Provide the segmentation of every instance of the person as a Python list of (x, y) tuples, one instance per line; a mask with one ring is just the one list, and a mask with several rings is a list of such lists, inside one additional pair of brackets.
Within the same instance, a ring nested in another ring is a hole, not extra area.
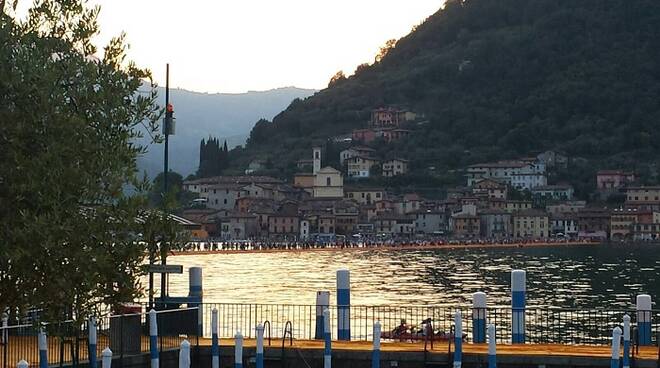
[(400, 321), (400, 325), (393, 330), (392, 332), (394, 337), (399, 337), (406, 333), (408, 330), (408, 326), (405, 319), (401, 319)]

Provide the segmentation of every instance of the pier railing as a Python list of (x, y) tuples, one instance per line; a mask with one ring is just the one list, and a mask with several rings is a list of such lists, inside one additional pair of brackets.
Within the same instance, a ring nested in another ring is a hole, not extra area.
[[(623, 316), (628, 313), (632, 320), (632, 327), (635, 328), (636, 312), (631, 310), (571, 309), (530, 307), (526, 309), (525, 317), (526, 343), (546, 343), (596, 345), (605, 345), (610, 343), (613, 328), (622, 324)], [(289, 320), (293, 326), (293, 338), (298, 339), (315, 339), (317, 305), (264, 304), (203, 303), (203, 336), (207, 337), (211, 336), (211, 311), (217, 308), (219, 316), (218, 331), (220, 337), (232, 337), (239, 329), (247, 339), (256, 337), (255, 325), (269, 321), (272, 338), (281, 338), (286, 324)], [(403, 339), (408, 341), (417, 339), (423, 342), (423, 322), (431, 317), (436, 334), (443, 332), (448, 334), (452, 326), (455, 311), (460, 309), (463, 319), (463, 331), (468, 342), (472, 341), (473, 324), (471, 307), (463, 306), (457, 308), (428, 306), (361, 306), (351, 305), (350, 310), (351, 340), (372, 340), (373, 323), (380, 321), (384, 335), (400, 326), (403, 320), (413, 333), (405, 335)], [(498, 343), (511, 343), (511, 307), (487, 308), (487, 321), (496, 325), (496, 336)], [(652, 310), (652, 343), (657, 345), (660, 331), (660, 310)], [(337, 306), (329, 306), (332, 328), (332, 338), (337, 339)]]

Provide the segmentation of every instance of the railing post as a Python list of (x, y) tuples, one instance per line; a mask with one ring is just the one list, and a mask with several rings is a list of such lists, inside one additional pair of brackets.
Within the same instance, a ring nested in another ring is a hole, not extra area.
[(472, 313), (473, 325), (473, 329), (472, 333), (473, 337), (473, 343), (486, 343), (486, 323), (487, 297), (485, 293), (481, 292), (477, 292), (473, 294), (473, 308)]
[(92, 315), (88, 321), (88, 352), (89, 368), (97, 368), (97, 356), (96, 352), (97, 346), (97, 328), (95, 319)]
[(651, 326), (652, 320), (651, 316), (652, 304), (652, 300), (650, 295), (642, 294), (637, 296), (636, 301), (637, 318), (638, 336), (638, 343), (642, 346), (646, 346), (651, 345)]
[(517, 344), (525, 344), (525, 303), (526, 295), (526, 271), (522, 270), (513, 270), (511, 274), (512, 306), (512, 343)]
[(112, 358), (113, 353), (112, 352), (109, 347), (106, 347), (102, 352), (102, 368), (111, 368)]
[(331, 368), (331, 337), (330, 316), (330, 312), (328, 308), (325, 308), (323, 313), (324, 317), (324, 363), (323, 368)]
[(627, 314), (623, 316), (623, 368), (629, 368), (630, 366), (629, 360), (630, 350), (630, 323), (631, 317)]
[(25, 360), (20, 360), (17, 364), (17, 368), (29, 368), (29, 365), (27, 361)]
[(454, 330), (454, 341), (455, 347), (453, 363), (453, 368), (461, 368), (462, 362), (462, 324), (461, 311), (457, 310), (455, 313), (454, 320), (455, 329)]
[(235, 361), (234, 368), (242, 368), (242, 364), (243, 342), (243, 337), (240, 331), (240, 330), (236, 332), (235, 337)]
[(219, 352), (218, 329), (218, 311), (215, 307), (212, 311), (211, 329), (212, 339), (211, 353), (212, 357), (212, 368), (220, 368)]
[(351, 337), (350, 324), (350, 273), (348, 269), (341, 269), (336, 272), (337, 284), (337, 326), (338, 332), (337, 339), (339, 340), (350, 341)]
[(316, 320), (315, 335), (315, 339), (323, 339), (324, 329), (323, 313), (324, 309), (329, 307), (329, 303), (330, 293), (329, 291), (317, 291), (316, 302)]
[(611, 364), (611, 368), (619, 368), (619, 362), (620, 348), (621, 336), (622, 332), (620, 328), (618, 327), (613, 329), (612, 336)]
[(39, 367), (42, 368), (48, 368), (48, 359), (47, 340), (47, 336), (42, 327), (38, 335), (39, 358)]
[(488, 337), (488, 368), (497, 368), (496, 357), (496, 330), (494, 324), (489, 324), (487, 329)]
[(149, 322), (150, 344), (150, 348), (151, 368), (159, 368), (159, 360), (158, 339), (157, 316), (156, 310), (152, 309), (149, 313)]
[(190, 368), (191, 363), (190, 358), (190, 344), (188, 340), (184, 339), (181, 344), (179, 354), (179, 368)]
[(256, 368), (263, 368), (264, 362), (263, 348), (264, 332), (264, 327), (260, 322), (256, 327), (256, 359), (255, 357), (256, 363)]
[(381, 329), (381, 325), (379, 321), (376, 321), (373, 326), (373, 340), (372, 363), (372, 368), (380, 368), (380, 349)]
[(203, 288), (202, 267), (189, 267), (189, 298), (196, 298), (195, 303), (191, 303), (190, 306), (198, 308), (198, 336), (203, 336)]

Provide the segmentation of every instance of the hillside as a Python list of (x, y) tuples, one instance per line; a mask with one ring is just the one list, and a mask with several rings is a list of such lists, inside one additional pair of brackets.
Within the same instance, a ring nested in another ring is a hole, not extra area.
[(348, 134), (354, 129), (364, 127), (372, 109), (384, 106), (401, 106), (426, 116), (428, 123), (415, 126), (409, 138), (378, 148), (382, 156), (401, 156), (412, 161), (413, 174), (424, 175), (430, 166), (441, 176), (475, 162), (512, 158), (548, 149), (562, 151), (572, 158), (572, 168), (565, 178), (587, 188), (597, 168), (634, 168), (648, 180), (658, 180), (653, 173), (660, 159), (660, 129), (660, 2), (649, 0), (559, 0), (449, 0), (445, 6), (397, 43), (379, 62), (358, 68), (356, 73), (303, 100), (297, 100), (270, 122), (261, 120), (252, 131), (247, 148), (233, 151), (235, 168), (243, 167), (253, 158), (270, 158), (281, 173), (289, 176), (295, 169), (295, 160), (309, 156), (309, 148), (333, 136)]
[[(293, 87), (286, 87), (264, 91), (252, 91), (237, 94), (219, 93), (213, 94), (194, 92), (181, 89), (170, 89), (170, 98), (175, 107), (175, 114), (177, 121), (177, 132), (170, 140), (170, 165), (171, 169), (185, 176), (197, 170), (199, 158), (199, 144), (202, 138), (206, 138), (210, 135), (226, 139), (230, 147), (244, 144), (250, 130), (258, 119), (263, 118), (269, 119), (287, 107), (293, 99), (309, 96), (315, 91)], [(139, 167), (141, 171), (146, 171), (151, 178), (162, 171), (163, 159), (163, 148), (162, 144), (151, 146), (148, 153), (139, 159)], [(158, 91), (160, 96), (164, 96), (164, 87), (159, 87)]]

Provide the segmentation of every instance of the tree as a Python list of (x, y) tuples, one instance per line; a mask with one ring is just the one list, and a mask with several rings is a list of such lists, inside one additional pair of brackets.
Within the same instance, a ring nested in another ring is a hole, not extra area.
[(169, 204), (172, 209), (180, 208), (189, 204), (196, 197), (195, 193), (190, 192), (183, 190), (183, 177), (178, 173), (173, 171), (169, 171), (167, 176), (168, 184), (168, 192), (166, 196), (163, 195), (164, 181), (165, 176), (163, 172), (159, 173), (154, 179), (149, 194), (149, 204), (153, 207), (162, 209), (165, 204), (165, 198), (168, 194), (171, 199)]
[(381, 47), (380, 48), (375, 58), (375, 62), (377, 63), (381, 62), (386, 55), (396, 46), (397, 41), (395, 39), (391, 39), (387, 41), (386, 41), (385, 45)]
[(346, 80), (346, 77), (343, 71), (341, 70), (340, 70), (332, 76), (328, 84), (328, 88), (329, 87), (333, 86), (341, 82)]
[[(144, 80), (151, 81), (151, 74), (125, 59), (124, 34), (112, 39), (99, 59), (91, 38), (98, 33), (97, 17), (100, 9), (87, 7), (85, 0), (36, 0), (24, 22), (11, 13), (0, 15), (0, 121), (0, 133), (0, 237), (2, 241), (0, 248), (0, 309), (22, 310), (35, 307), (43, 309), (42, 320), (54, 321), (72, 317), (79, 320), (101, 312), (101, 308), (133, 300), (142, 294), (139, 282), (145, 250), (141, 241), (139, 219), (147, 204), (145, 193), (146, 183), (136, 179), (136, 158), (147, 149), (134, 143), (140, 134), (138, 128), (142, 124), (155, 140), (159, 140), (157, 123), (163, 111), (157, 106), (155, 85), (150, 82), (147, 92), (137, 92), (145, 89)], [(140, 195), (128, 197), (123, 191), (133, 186)], [(174, 226), (165, 218), (167, 226)]]

